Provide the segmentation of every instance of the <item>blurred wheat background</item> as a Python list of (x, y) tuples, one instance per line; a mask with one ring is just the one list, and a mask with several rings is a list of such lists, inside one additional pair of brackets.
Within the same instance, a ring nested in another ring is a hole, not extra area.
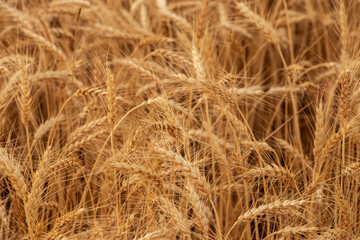
[(0, 8), (0, 239), (137, 239), (216, 239), (221, 240), (244, 239), (360, 239), (360, 92), (359, 88), (360, 40), (360, 1), (351, 0), (121, 0), (1, 0)]

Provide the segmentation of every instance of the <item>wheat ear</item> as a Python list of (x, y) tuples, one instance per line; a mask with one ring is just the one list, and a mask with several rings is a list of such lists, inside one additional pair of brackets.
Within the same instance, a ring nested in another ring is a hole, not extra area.
[(66, 60), (66, 57), (62, 50), (56, 46), (52, 43), (48, 41), (43, 37), (27, 29), (23, 28), (22, 29), (22, 33), (23, 31), (25, 35), (31, 38), (37, 43), (41, 46), (42, 46), (50, 52), (56, 57), (63, 62), (67, 61)]
[(351, 81), (350, 70), (346, 70), (346, 71), (340, 73), (338, 81), (339, 81), (341, 87), (340, 100), (340, 117), (344, 125), (345, 123), (346, 125), (349, 116), (349, 112), (350, 106), (351, 96), (350, 89)]
[(10, 180), (11, 184), (15, 191), (15, 194), (19, 196), (22, 200), (26, 200), (27, 186), (25, 180), (20, 170), (20, 166), (15, 165), (15, 159), (10, 156), (7, 152), (5, 148), (0, 148), (0, 170), (4, 176), (8, 177), (9, 181)]
[(342, 44), (341, 52), (341, 56), (340, 56), (343, 67), (345, 67), (347, 64), (349, 56), (349, 32), (347, 20), (347, 15), (345, 6), (345, 2), (344, 0), (340, 0), (339, 3), (339, 19), (341, 32), (340, 34), (341, 46)]
[(38, 168), (35, 174), (33, 175), (32, 184), (30, 191), (27, 195), (27, 200), (24, 205), (27, 223), (30, 232), (30, 236), (34, 236), (39, 237), (41, 233), (35, 232), (36, 226), (39, 222), (38, 213), (38, 208), (40, 207), (44, 184), (47, 178), (48, 171), (49, 171), (50, 156), (51, 146), (45, 152), (41, 160)]
[(267, 40), (277, 46), (280, 44), (280, 38), (276, 30), (270, 23), (250, 9), (245, 3), (239, 2), (238, 1), (237, 6), (238, 8), (241, 13), (242, 14), (254, 24), (258, 29), (258, 30), (262, 32)]
[(77, 218), (85, 212), (85, 210), (84, 208), (80, 208), (67, 213), (64, 215), (58, 218), (57, 218), (51, 231), (46, 235), (46, 239), (50, 240), (54, 240), (61, 236), (64, 228), (75, 221)]
[(258, 207), (252, 208), (247, 211), (239, 216), (235, 223), (233, 224), (228, 233), (229, 234), (235, 226), (243, 222), (251, 220), (256, 217), (260, 215), (262, 215), (269, 212), (272, 212), (277, 215), (283, 212), (287, 214), (292, 214), (297, 213), (290, 210), (298, 208), (306, 203), (306, 201), (304, 200), (275, 200), (277, 201), (271, 203), (262, 205)]

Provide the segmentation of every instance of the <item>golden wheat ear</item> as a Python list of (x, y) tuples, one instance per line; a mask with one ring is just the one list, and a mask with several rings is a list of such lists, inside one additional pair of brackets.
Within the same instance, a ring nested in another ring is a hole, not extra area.
[(210, 0), (0, 0), (0, 240), (75, 239), (197, 240), (360, 239), (359, 216), (360, 117), (359, 62), (360, 38), (359, 1), (331, 0), (275, 1), (253, 0), (242, 1)]

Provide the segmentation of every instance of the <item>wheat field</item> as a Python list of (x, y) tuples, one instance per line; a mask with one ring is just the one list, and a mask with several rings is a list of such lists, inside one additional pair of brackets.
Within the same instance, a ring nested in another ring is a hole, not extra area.
[(233, 240), (238, 239), (325, 239), (360, 239), (360, 92), (359, 87), (360, 67), (360, 1), (352, 0), (43, 0), (0, 0), (0, 240), (134, 239), (138, 240), (163, 239)]

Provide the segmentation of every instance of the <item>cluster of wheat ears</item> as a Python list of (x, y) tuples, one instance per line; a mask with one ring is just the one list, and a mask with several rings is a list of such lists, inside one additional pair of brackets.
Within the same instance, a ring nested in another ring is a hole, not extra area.
[(360, 60), (360, 1), (348, 0), (117, 0), (1, 0), (0, 8), (0, 239), (138, 239), (219, 239), (360, 239), (360, 91), (358, 86)]

